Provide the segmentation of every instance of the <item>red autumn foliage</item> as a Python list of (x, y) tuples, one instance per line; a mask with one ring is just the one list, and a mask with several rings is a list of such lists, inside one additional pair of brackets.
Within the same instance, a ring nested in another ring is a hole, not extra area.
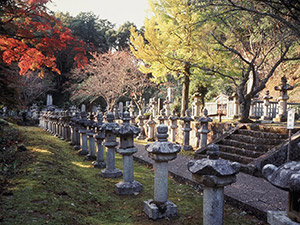
[(87, 62), (86, 53), (84, 47), (84, 43), (71, 34), (70, 29), (64, 27), (62, 23), (53, 16), (49, 14), (46, 4), (52, 0), (20, 0), (16, 1), (10, 1), (1, 5), (4, 14), (0, 16), (0, 55), (3, 61), (4, 62), (9, 65), (13, 62), (17, 62), (19, 67), (19, 74), (23, 75), (30, 70), (34, 71), (36, 70), (40, 71), (39, 76), (43, 76), (43, 69), (46, 67), (59, 74), (61, 74), (57, 67), (56, 62), (55, 53), (60, 51), (68, 47), (72, 47), (75, 54), (74, 60), (78, 67), (82, 68)]

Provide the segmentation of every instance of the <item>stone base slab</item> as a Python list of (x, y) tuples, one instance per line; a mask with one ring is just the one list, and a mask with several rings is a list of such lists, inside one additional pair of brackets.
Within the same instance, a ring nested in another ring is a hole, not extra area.
[(268, 211), (267, 216), (267, 220), (270, 225), (300, 225), (300, 223), (293, 221), (288, 217), (286, 212), (284, 211)]
[(117, 178), (122, 176), (122, 172), (118, 169), (111, 170), (105, 169), (101, 171), (101, 176), (105, 178)]
[(144, 202), (144, 211), (149, 218), (154, 220), (162, 218), (173, 217), (177, 216), (177, 206), (172, 202), (168, 200), (168, 201), (164, 203), (160, 206), (158, 206), (154, 203), (152, 199), (149, 200), (145, 201)]
[(137, 194), (142, 191), (143, 187), (142, 184), (137, 181), (129, 182), (128, 182), (123, 181), (116, 184), (116, 190), (117, 194), (122, 195), (128, 195)]
[(104, 162), (95, 162), (93, 163), (94, 167), (95, 168), (106, 168), (106, 163)]

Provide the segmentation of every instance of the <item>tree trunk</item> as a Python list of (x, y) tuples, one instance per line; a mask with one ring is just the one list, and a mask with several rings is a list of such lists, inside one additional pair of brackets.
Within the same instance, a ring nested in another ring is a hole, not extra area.
[(185, 75), (184, 78), (182, 92), (181, 110), (181, 117), (184, 117), (185, 116), (185, 112), (188, 108), (189, 89), (190, 80), (189, 76)]
[(244, 102), (241, 103), (241, 116), (239, 120), (239, 122), (243, 123), (247, 123), (254, 122), (250, 120), (249, 117), (251, 102), (251, 98), (245, 98)]

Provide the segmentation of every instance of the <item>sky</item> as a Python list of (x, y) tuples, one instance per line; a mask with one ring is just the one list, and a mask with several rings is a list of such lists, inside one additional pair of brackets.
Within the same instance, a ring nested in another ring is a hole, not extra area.
[(113, 23), (118, 27), (127, 21), (133, 22), (139, 28), (144, 25), (144, 19), (147, 14), (147, 9), (149, 9), (148, 0), (52, 0), (52, 3), (47, 6), (54, 11), (69, 12), (72, 16), (76, 16), (79, 12), (87, 12), (91, 11), (101, 19), (106, 19)]

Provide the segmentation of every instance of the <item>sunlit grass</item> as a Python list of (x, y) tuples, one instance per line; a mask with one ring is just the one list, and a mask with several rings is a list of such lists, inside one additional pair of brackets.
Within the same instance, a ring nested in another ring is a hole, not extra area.
[[(153, 183), (154, 179), (153, 170), (134, 162), (135, 179), (143, 184), (143, 190), (138, 196), (120, 196), (115, 193), (115, 184), (120, 182), (123, 178), (111, 179), (100, 177), (101, 170), (93, 167), (90, 161), (86, 161), (74, 151), (69, 144), (35, 127), (19, 127), (25, 139), (25, 145), (29, 150), (22, 158), (23, 164), (18, 173), (10, 182), (7, 190), (10, 194), (1, 196), (1, 203), (2, 209), (0, 213), (1, 223), (6, 225), (21, 224), (74, 224), (137, 224), (141, 225), (152, 224), (202, 224), (202, 195), (189, 186), (176, 183), (173, 179), (169, 179), (168, 198), (178, 206), (178, 217), (168, 220), (164, 219), (155, 222), (148, 219), (143, 212), (143, 201), (153, 198)], [(225, 206), (225, 224), (259, 224), (256, 219), (248, 215), (244, 216), (242, 212), (229, 206)], [(121, 154), (116, 154), (116, 167), (122, 170), (122, 158)]]

